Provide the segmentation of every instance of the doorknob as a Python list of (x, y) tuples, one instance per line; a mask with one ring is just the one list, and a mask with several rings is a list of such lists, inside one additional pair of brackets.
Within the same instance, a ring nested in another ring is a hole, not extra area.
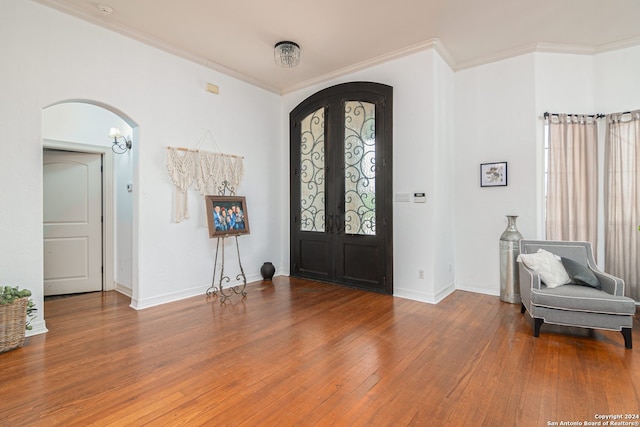
[(342, 234), (344, 231), (344, 227), (341, 225), (343, 225), (340, 220), (340, 215), (338, 214), (339, 215), (335, 215), (334, 220), (335, 218), (335, 224), (334, 226), (336, 234)]

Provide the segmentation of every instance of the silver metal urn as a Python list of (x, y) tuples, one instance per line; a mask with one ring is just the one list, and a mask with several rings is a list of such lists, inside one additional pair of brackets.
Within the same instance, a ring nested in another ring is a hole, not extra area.
[(507, 227), (500, 237), (500, 299), (505, 302), (517, 304), (521, 302), (521, 298), (519, 286), (519, 272), (516, 260), (520, 252), (519, 247), (519, 241), (523, 238), (516, 226), (517, 215), (507, 215), (508, 223)]

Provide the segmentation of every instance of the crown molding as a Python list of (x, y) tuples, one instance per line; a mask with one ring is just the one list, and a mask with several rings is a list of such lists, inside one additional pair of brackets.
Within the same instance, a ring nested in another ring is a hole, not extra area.
[(475, 58), (471, 60), (458, 63), (453, 68), (454, 71), (458, 71), (503, 60), (530, 53), (538, 52), (583, 55), (592, 55), (636, 46), (640, 46), (640, 37), (638, 37), (598, 46), (594, 46), (540, 42), (536, 42), (523, 45), (514, 48)]
[(535, 44), (535, 52), (554, 53), (570, 54), (583, 55), (592, 55), (596, 53), (596, 48), (592, 46), (567, 44), (551, 43), (539, 42)]
[(85, 21), (115, 32), (124, 36), (160, 50), (170, 54), (198, 64), (271, 92), (278, 94), (281, 93), (279, 89), (264, 82), (253, 78), (231, 68), (222, 65), (216, 62), (184, 50), (173, 47), (171, 45), (123, 27), (89, 13), (77, 10), (55, 0), (32, 0), (34, 1)]
[(596, 53), (603, 53), (627, 48), (632, 47), (640, 46), (640, 37), (631, 38), (619, 41), (598, 46), (596, 49)]
[(538, 47), (538, 43), (530, 43), (518, 47), (486, 55), (461, 62), (456, 64), (454, 71), (459, 71), (507, 59), (537, 51)]
[(445, 62), (454, 72), (503, 60), (530, 53), (539, 52), (586, 55), (593, 55), (636, 46), (640, 46), (640, 37), (633, 38), (597, 46), (577, 45), (542, 42), (534, 42), (464, 61), (458, 63), (439, 38), (433, 38), (340, 69), (287, 87), (281, 90), (273, 86), (211, 60), (199, 56), (187, 51), (173, 47), (168, 44), (120, 26), (93, 14), (76, 10), (58, 0), (31, 0), (80, 19), (92, 23), (173, 55), (190, 61), (276, 94), (283, 95), (289, 93), (393, 60), (430, 49), (435, 50)]
[(310, 86), (341, 77), (345, 75), (365, 69), (397, 59), (427, 50), (432, 49), (439, 53), (443, 60), (453, 69), (454, 60), (443, 44), (438, 38), (433, 38), (428, 40), (375, 57), (337, 70), (296, 84), (288, 87), (282, 90), (281, 95), (293, 92)]

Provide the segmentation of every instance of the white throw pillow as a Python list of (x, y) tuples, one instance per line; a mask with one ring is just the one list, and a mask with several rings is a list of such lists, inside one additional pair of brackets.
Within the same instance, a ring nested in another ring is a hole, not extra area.
[(539, 249), (537, 253), (533, 254), (520, 254), (517, 258), (517, 262), (522, 262), (529, 268), (535, 271), (541, 278), (548, 288), (553, 288), (570, 283), (571, 280), (564, 267), (561, 261), (561, 258), (543, 249)]

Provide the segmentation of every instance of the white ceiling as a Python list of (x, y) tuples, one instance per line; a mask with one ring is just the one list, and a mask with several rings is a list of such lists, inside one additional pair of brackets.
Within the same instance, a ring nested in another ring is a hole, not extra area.
[[(284, 93), (396, 57), (432, 47), (456, 70), (531, 51), (553, 51), (589, 54), (640, 44), (640, 0), (483, 0), (326, 0), (322, 1), (290, 0), (35, 0), (44, 4), (232, 75), (276, 93)], [(293, 40), (301, 46), (301, 64), (296, 68), (286, 69), (276, 66), (273, 59), (273, 45), (280, 40)], [(97, 5), (104, 5), (114, 9), (111, 14), (105, 15)]]

